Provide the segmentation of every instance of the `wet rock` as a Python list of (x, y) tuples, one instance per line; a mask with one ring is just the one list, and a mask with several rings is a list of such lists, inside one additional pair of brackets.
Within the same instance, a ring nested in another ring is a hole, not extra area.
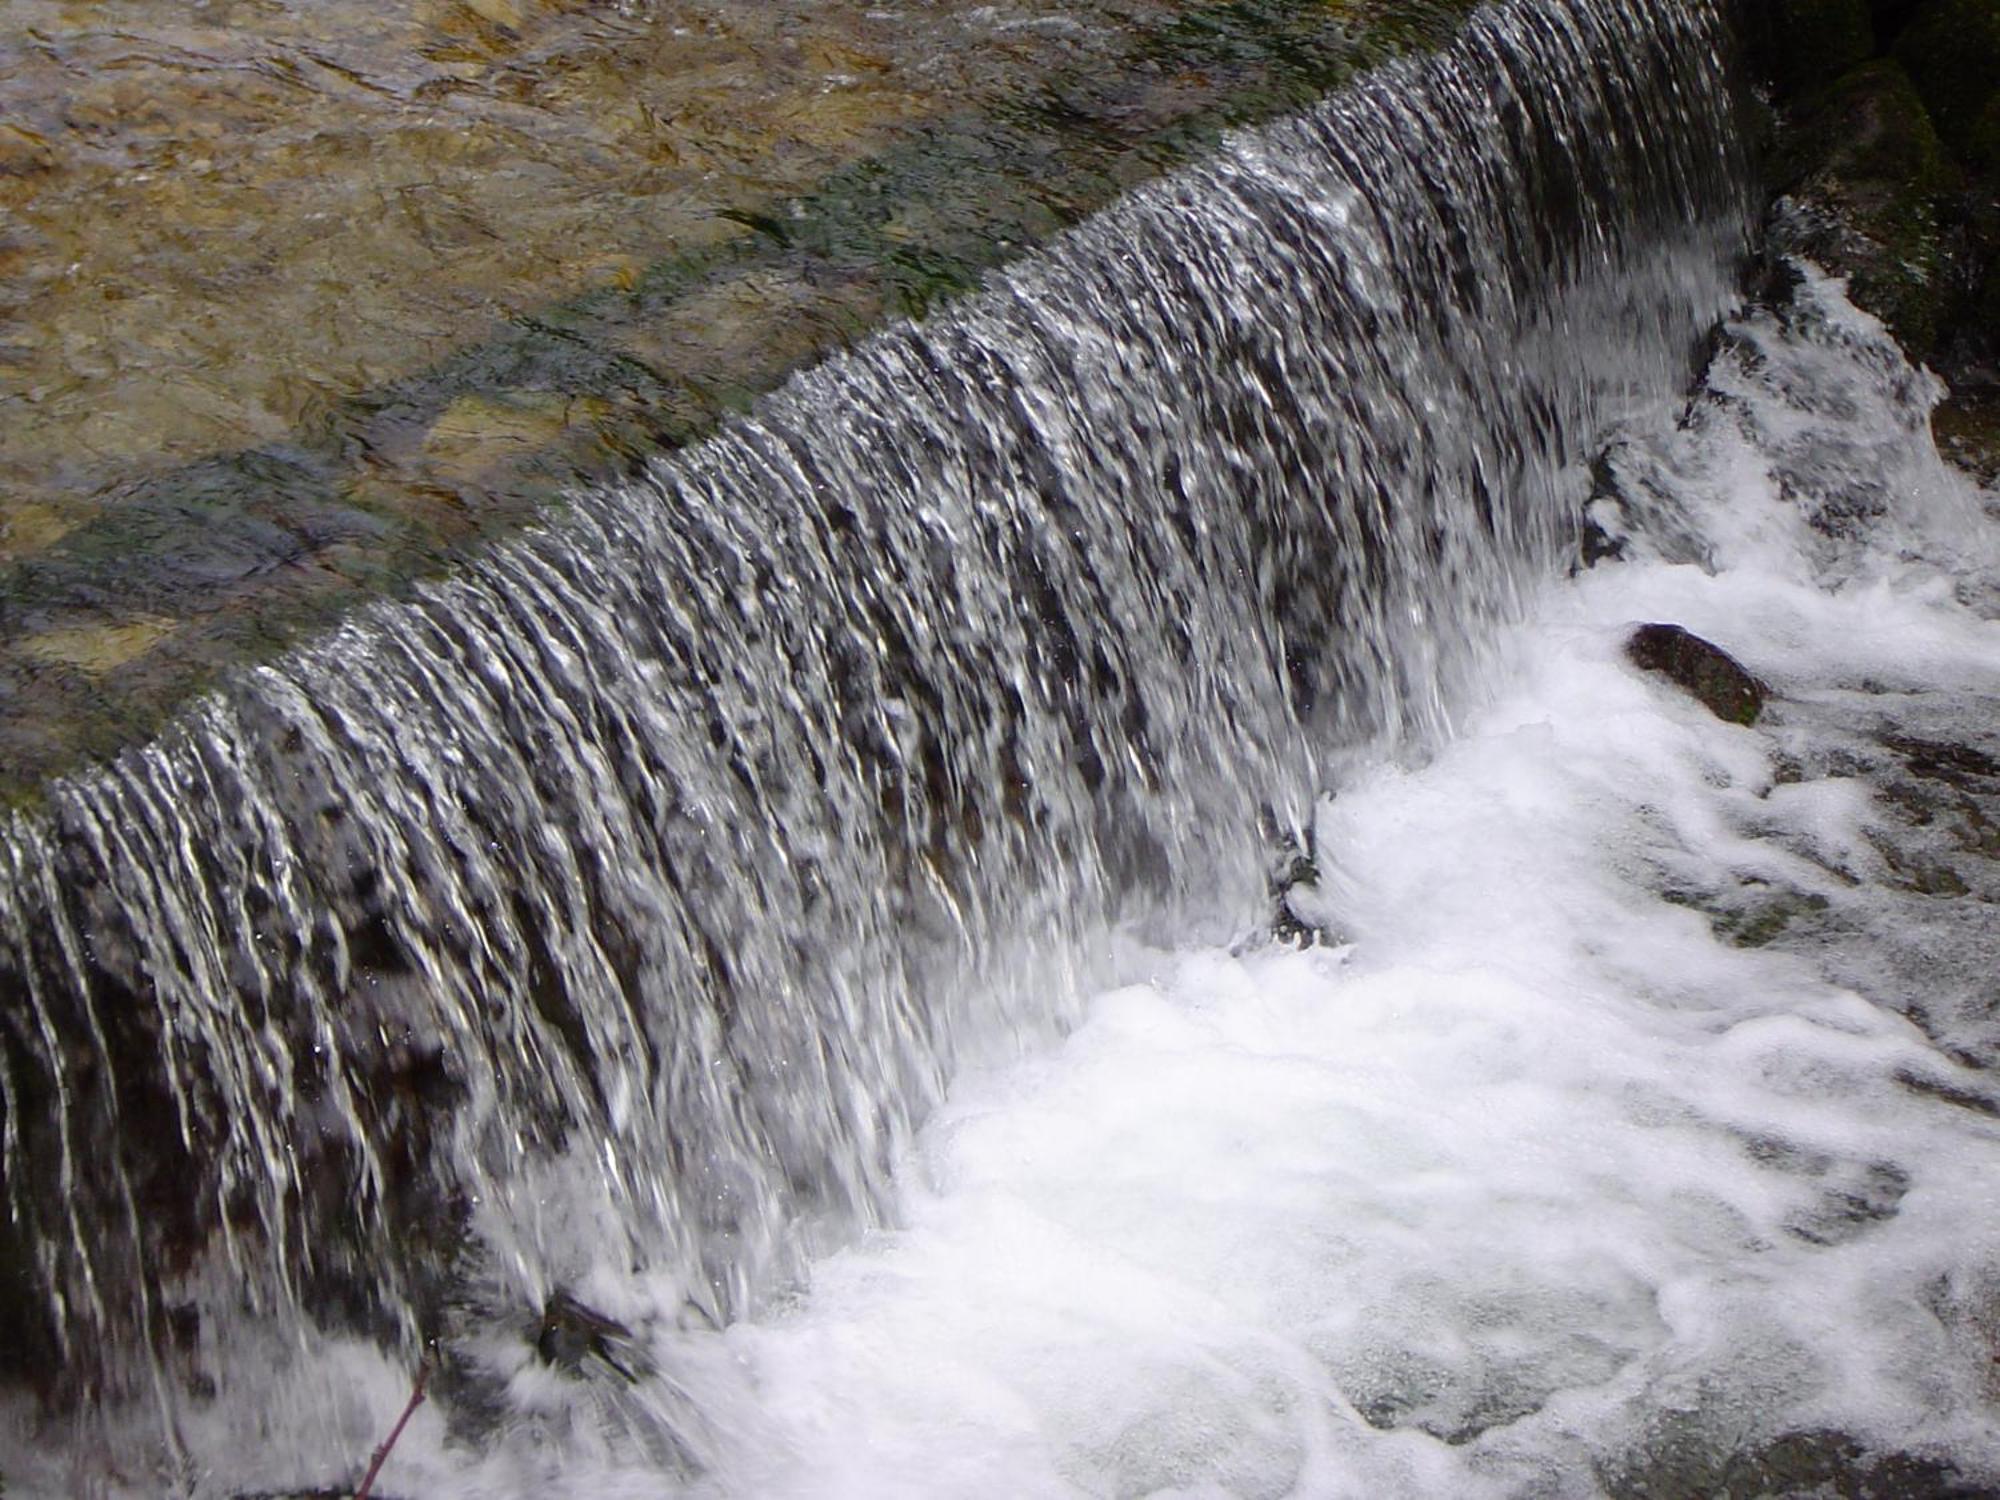
[(1900, 757), (1912, 774), (1930, 780), (1942, 781), (1955, 786), (1980, 785), (2000, 779), (2000, 761), (1974, 747), (1901, 734), (1884, 735), (1882, 743)]
[(1923, 0), (1871, 0), (1871, 15), (1875, 36), (1879, 45), (1886, 46), (1893, 42), (1922, 6)]
[(1640, 530), (1634, 517), (1645, 516), (1643, 531), (1652, 550), (1665, 561), (1710, 567), (1712, 550), (1682, 500), (1669, 486), (1660, 483), (1646, 456), (1624, 441), (1612, 443), (1593, 463), (1591, 496), (1580, 514), (1578, 556), (1583, 567), (1625, 557), (1629, 540)]
[(1967, 1086), (1960, 1081), (1942, 1078), (1906, 1068), (1895, 1075), (1896, 1084), (1912, 1093), (1994, 1119), (2000, 1119), (2000, 1097)]
[(23, 126), (0, 122), (0, 176), (24, 178), (38, 177), (55, 170), (55, 154), (47, 137)]
[(1829, 908), (1828, 898), (1817, 893), (1774, 889), (1736, 909), (1714, 913), (1711, 919), (1718, 936), (1735, 946), (1749, 948), (1766, 946), (1780, 937), (1802, 920), (1822, 914)]
[(649, 1363), (629, 1328), (559, 1289), (549, 1298), (534, 1336), (535, 1351), (543, 1363), (571, 1375), (583, 1375), (604, 1368), (631, 1382), (649, 1371)]
[(1718, 940), (1740, 948), (1757, 948), (1822, 930), (1833, 905), (1822, 893), (1780, 886), (1753, 877), (1729, 883), (1718, 889), (1671, 885), (1658, 892), (1663, 900), (1703, 915)]
[[(1876, 51), (1856, 56), (1858, 29), (1851, 11), (1836, 7), (1821, 15), (1803, 0), (1751, 0), (1747, 31), (1764, 72), (1773, 82), (1782, 122), (1773, 156), (1773, 181), (1780, 194), (1770, 236), (1774, 249), (1807, 257), (1849, 279), (1854, 301), (1883, 319), (1917, 361), (1932, 364), (1953, 388), (1952, 406), (1977, 406), (2000, 390), (2000, 0), (1872, 0), (1867, 17)], [(2000, 466), (2000, 446), (1955, 435), (1949, 443), (1973, 450), (1967, 465), (1988, 479)], [(1808, 45), (1825, 54), (1810, 66), (1802, 60)], [(1829, 71), (1821, 71), (1829, 57), (1845, 59)], [(1813, 12), (1813, 25), (1792, 24)]]
[(1756, 722), (1769, 691), (1726, 652), (1676, 625), (1655, 623), (1637, 627), (1624, 647), (1629, 660), (1642, 669), (1670, 679), (1724, 721), (1748, 726)]
[(1761, 1500), (1991, 1500), (1992, 1488), (1965, 1476), (1948, 1462), (1916, 1454), (1874, 1451), (1852, 1435), (1835, 1430), (1811, 1430), (1786, 1434), (1753, 1447), (1719, 1448), (1669, 1426), (1644, 1452), (1613, 1466), (1603, 1475), (1605, 1493), (1613, 1500), (1687, 1500), (1687, 1496), (1757, 1498)]
[(24, 553), (30, 553), (52, 545), (85, 517), (77, 514), (69, 514), (45, 504), (0, 500), (0, 562)]
[(323, 468), (301, 457), (260, 450), (215, 458), (114, 494), (100, 514), (0, 575), (0, 627), (11, 634), (51, 613), (100, 611), (117, 619), (141, 612), (178, 617), (216, 606), (228, 592), (340, 544), (379, 540), (391, 529), (381, 518), (356, 508), (338, 496)]
[(31, 635), (21, 641), (18, 649), (38, 662), (71, 665), (92, 676), (101, 676), (140, 657), (176, 628), (174, 622), (147, 615), (132, 620), (60, 628)]
[(1790, 209), (1774, 223), (1774, 242), (1848, 277), (1855, 300), (1880, 316), (1917, 359), (1927, 358), (1938, 341), (1947, 293), (1943, 237), (1936, 201), (1951, 177), (1944, 149), (1912, 81), (1895, 61), (1881, 58), (1851, 70), (1811, 98), (1800, 113), (1778, 156), (1777, 173)]
[[(35, 1264), (34, 1248), (10, 1215), (0, 1215), (0, 1352), (0, 1374), (43, 1392), (55, 1385), (55, 1367), (60, 1361), (62, 1344), (38, 1291), (40, 1270)], [(4, 1173), (0, 1175), (0, 1193), (8, 1188)], [(5, 1495), (4, 1479), (0, 1477), (0, 1497)]]
[(1338, 931), (1338, 917), (1330, 897), (1320, 888), (1321, 872), (1310, 827), (1300, 837), (1268, 826), (1265, 832), (1273, 847), (1273, 859), (1266, 882), (1273, 913), (1271, 931), (1276, 940), (1295, 947), (1334, 945), (1344, 941)]
[(1578, 527), (1578, 555), (1583, 568), (1594, 567), (1601, 562), (1622, 560), (1625, 555), (1625, 541), (1611, 530), (1604, 522), (1610, 506), (1596, 503), (1583, 513)]
[(1272, 933), (1280, 942), (1299, 947), (1338, 944), (1341, 940), (1331, 904), (1318, 885), (1319, 871), (1313, 861), (1301, 856), (1272, 883), (1273, 916)]
[(1881, 786), (1881, 797), (1909, 826), (1940, 831), (1956, 852), (2000, 861), (2000, 824), (1995, 823), (1994, 797), (1982, 797), (1950, 785), (1896, 780)]
[(1892, 883), (1915, 894), (1946, 899), (1967, 895), (1971, 888), (1964, 878), (1948, 864), (1923, 851), (1901, 846), (1882, 837), (1873, 840)]
[[(1988, 487), (2000, 484), (2000, 389), (1982, 396), (1971, 392), (1959, 392), (1933, 415), (1933, 429), (1940, 452)], [(1991, 304), (1990, 312), (1983, 314), (1983, 334), (1990, 348), (2000, 349), (2000, 257), (1996, 257), (1986, 298)]]
[(589, 397), (570, 397), (558, 392), (538, 391), (504, 394), (496, 398), (470, 394), (459, 397), (440, 413), (423, 442), (424, 455), (433, 471), (449, 481), (464, 483), (553, 445), (571, 426), (584, 424), (608, 410), (607, 402)]
[(1842, 1172), (1830, 1173), (1816, 1202), (1786, 1223), (1788, 1233), (1809, 1243), (1827, 1246), (1848, 1243), (1873, 1226), (1894, 1218), (1911, 1183), (1907, 1173), (1892, 1163), (1847, 1164)]

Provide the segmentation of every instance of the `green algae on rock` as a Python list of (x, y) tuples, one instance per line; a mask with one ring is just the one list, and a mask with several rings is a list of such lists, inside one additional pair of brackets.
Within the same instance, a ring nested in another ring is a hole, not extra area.
[(1634, 630), (1626, 643), (1626, 656), (1640, 669), (1667, 678), (1724, 721), (1746, 726), (1754, 724), (1761, 713), (1768, 690), (1726, 651), (1673, 624), (1645, 624)]

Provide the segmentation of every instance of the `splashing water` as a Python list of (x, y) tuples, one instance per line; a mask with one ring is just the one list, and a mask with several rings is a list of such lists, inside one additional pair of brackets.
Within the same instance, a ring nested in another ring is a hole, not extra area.
[[(888, 1221), (894, 1167), (951, 1076), (1047, 1043), (1110, 972), (1113, 931), (1187, 942), (1243, 930), (1265, 895), (1268, 827), (1297, 827), (1334, 768), (1446, 737), (1492, 639), (1554, 568), (1599, 435), (1683, 387), (1698, 340), (1729, 300), (1748, 198), (1718, 9), (1706, 3), (1523, 0), (1478, 14), (1448, 54), (1395, 68), (1132, 199), (940, 318), (872, 340), (630, 489), (583, 496), (551, 530), (234, 686), (163, 742), (56, 792), (0, 845), (0, 1052), (9, 1228), (0, 1261), (25, 1286), (0, 1363), (111, 1410), (150, 1397), (187, 1488), (296, 1484), (349, 1463), (387, 1401), (367, 1348), (446, 1341), (445, 1411), (500, 1464), (583, 1464), (594, 1446), (645, 1474), (726, 1474), (730, 1402), (699, 1379), (716, 1335), (858, 1230)], [(590, 1417), (541, 1418), (523, 1334), (574, 1292), (652, 1354)]]
[[(1975, 919), (2000, 896), (1990, 852), (1956, 862), (1978, 889), (1942, 900), (1898, 875), (1943, 819), (1911, 820), (1895, 795), (1912, 725), (1956, 739), (1989, 809), (2000, 803), (2000, 504), (1939, 464), (1924, 419), (1938, 392), (1833, 285), (1810, 273), (1790, 307), (1738, 315), (1691, 406), (1631, 421), (1613, 446), (1618, 485), (1598, 503), (1629, 559), (1535, 591), (1524, 623), (1505, 629), (1455, 737), (1422, 763), (1360, 766), (1315, 815), (1320, 882), (1294, 900), (1342, 941), (1295, 951), (1264, 942), (1128, 952), (1129, 982), (1096, 995), (1061, 1045), (963, 1073), (902, 1164), (897, 1226), (817, 1263), (807, 1294), (721, 1332), (666, 1331), (556, 1373), (521, 1350), (506, 1359), (512, 1413), (503, 1439), (468, 1458), (430, 1417), (390, 1465), (400, 1494), (658, 1496), (794, 1497), (1185, 1495), (1357, 1497), (1991, 1493), (2000, 1473), (1991, 1417), (2000, 1329), (1999, 1095), (1989, 1073), (1991, 1010), (1939, 1008), (1956, 962), (1992, 978), (2000, 940)], [(1621, 654), (1633, 622), (1683, 620), (1742, 656), (1773, 690), (1756, 727), (1725, 724)], [(635, 1329), (672, 1289), (603, 1267), (581, 1290)], [(340, 1373), (383, 1421), (402, 1397), (396, 1373), (349, 1349)], [(1882, 963), (1876, 928), (1916, 921), (1946, 939)], [(1787, 898), (1792, 917), (1776, 934), (1745, 928), (1731, 900)], [(1883, 507), (1837, 509), (1866, 480)]]
[[(1299, 951), (1264, 943), (1130, 954), (1135, 980), (1099, 994), (1061, 1046), (961, 1077), (903, 1165), (900, 1226), (817, 1264), (809, 1295), (756, 1321), (655, 1346), (677, 1394), (636, 1418), (621, 1380), (562, 1381), (517, 1358), (515, 1441), (477, 1463), (414, 1451), (400, 1472), (413, 1494), (657, 1494), (658, 1475), (630, 1462), (630, 1424), (678, 1417), (692, 1496), (1289, 1496), (1990, 1495), (2000, 1480), (1994, 1365), (2000, 1346), (2000, 1099), (1989, 1066), (2000, 881), (1990, 850), (1957, 863), (1979, 889), (1944, 901), (1901, 880), (1897, 860), (1929, 837), (1892, 795), (1911, 723), (1956, 736), (2000, 809), (2000, 495), (1981, 496), (1939, 463), (1925, 421), (1937, 391), (1832, 284), (1810, 274), (1792, 307), (1738, 316), (1692, 407), (1631, 424), (1617, 444), (1626, 561), (1538, 591), (1453, 740), (1422, 764), (1361, 768), (1316, 815), (1321, 882), (1301, 904), (1344, 940)], [(1741, 654), (1774, 690), (1756, 728), (1726, 724), (1622, 656), (1632, 624), (1681, 619)], [(577, 1422), (629, 1434), (586, 1469), (547, 1467), (532, 1437)], [(1877, 926), (1916, 920), (1946, 939), (1861, 974)], [(1953, 962), (1986, 975), (1985, 1012), (1938, 1010)], [(1730, 897), (1794, 901), (1788, 931), (1747, 929)], [(646, 1293), (606, 1278), (592, 1289), (637, 1324)], [(1837, 510), (1864, 481), (1884, 507)]]

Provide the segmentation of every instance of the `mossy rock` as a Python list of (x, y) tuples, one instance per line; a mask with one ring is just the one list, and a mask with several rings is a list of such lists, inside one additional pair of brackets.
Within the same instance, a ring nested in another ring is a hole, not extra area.
[(1823, 914), (1830, 907), (1827, 898), (1821, 894), (1784, 890), (1763, 892), (1735, 909), (1714, 914), (1712, 924), (1719, 938), (1738, 948), (1755, 948), (1766, 946), (1782, 936), (1798, 921)]
[(1902, 194), (1930, 197), (1950, 184), (1951, 172), (1946, 152), (1928, 112), (1907, 71), (1892, 59), (1875, 59), (1849, 70), (1814, 97), (1801, 116), (1795, 139), (1781, 157), (1781, 169), (1788, 166), (1795, 172), (1828, 171), (1852, 182), (1874, 184)]
[(1812, 99), (1781, 148), (1776, 164), (1779, 183), (1820, 219), (1797, 248), (1849, 280), (1855, 299), (1882, 319), (1917, 359), (1928, 358), (1937, 343), (1946, 295), (1943, 247), (1935, 203), (1955, 177), (1944, 147), (1907, 72), (1892, 59), (1876, 59), (1849, 71)]
[[(1980, 393), (1958, 392), (1933, 414), (1932, 424), (1940, 452), (1985, 484), (2000, 485), (2000, 394), (1980, 398)], [(2000, 288), (1992, 294), (2000, 301)]]
[(1785, 97), (1806, 96), (1875, 54), (1877, 47), (1871, 0), (1757, 0), (1748, 7), (1747, 21), (1753, 58)]
[(2000, 167), (2000, 113), (1996, 113), (1996, 100), (2000, 100), (2000, 0), (1929, 0), (1895, 43), (1895, 56), (1909, 72), (1943, 139), (1975, 169)]
[(2000, 91), (1996, 91), (1981, 108), (1968, 133), (1962, 154), (1963, 160), (1972, 171), (1985, 176), (1991, 188), (2000, 189)]

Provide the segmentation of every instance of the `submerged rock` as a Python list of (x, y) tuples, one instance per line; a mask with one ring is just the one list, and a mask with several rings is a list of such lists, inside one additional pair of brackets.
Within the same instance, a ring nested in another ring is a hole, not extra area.
[(1976, 1500), (1993, 1492), (1965, 1476), (1948, 1461), (1917, 1453), (1874, 1450), (1851, 1434), (1827, 1429), (1792, 1432), (1752, 1448), (1718, 1451), (1669, 1428), (1656, 1436), (1643, 1454), (1609, 1468), (1603, 1476), (1605, 1492), (1617, 1500), (1675, 1500), (1692, 1495), (1826, 1500)]
[(1769, 690), (1726, 652), (1677, 625), (1655, 623), (1639, 626), (1626, 642), (1626, 656), (1641, 669), (1667, 677), (1725, 721), (1745, 725), (1753, 724), (1760, 714)]

